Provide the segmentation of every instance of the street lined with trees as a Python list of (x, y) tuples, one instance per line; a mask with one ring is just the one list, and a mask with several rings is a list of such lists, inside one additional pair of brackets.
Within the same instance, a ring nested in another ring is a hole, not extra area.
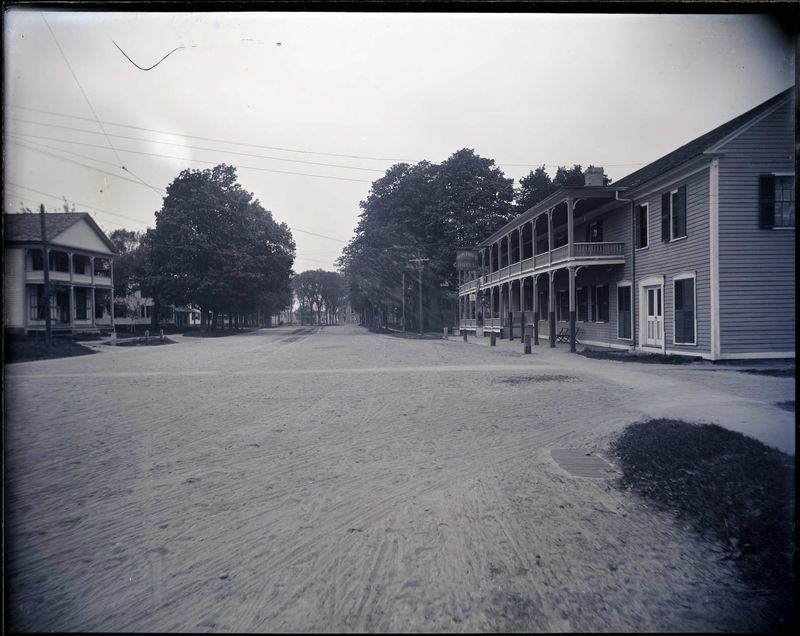
[[(454, 266), (456, 249), (472, 247), (504, 225), (514, 216), (534, 205), (563, 185), (584, 185), (582, 166), (559, 167), (551, 180), (543, 165), (522, 178), (518, 189), (514, 190), (513, 179), (506, 177), (493, 159), (483, 157), (464, 147), (440, 164), (422, 161), (415, 164), (399, 163), (390, 167), (383, 177), (373, 182), (369, 195), (360, 205), (362, 210), (354, 237), (343, 251), (339, 266), (346, 280), (353, 309), (361, 313), (362, 324), (376, 327), (394, 324), (410, 330), (438, 331), (454, 324), (457, 301), (457, 274)], [(420, 313), (420, 286), (423, 309)]]

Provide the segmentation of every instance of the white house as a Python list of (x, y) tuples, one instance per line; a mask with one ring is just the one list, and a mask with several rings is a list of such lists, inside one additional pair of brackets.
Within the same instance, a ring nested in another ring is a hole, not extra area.
[(81, 331), (96, 331), (102, 328), (113, 329), (113, 261), (116, 251), (113, 244), (87, 212), (45, 213), (46, 240), (44, 247), (41, 238), (40, 215), (31, 213), (3, 214), (4, 234), (4, 327), (9, 332), (27, 333), (45, 330), (46, 304), (44, 298), (44, 264), (48, 265), (51, 293), (49, 308), (53, 332), (69, 333)]

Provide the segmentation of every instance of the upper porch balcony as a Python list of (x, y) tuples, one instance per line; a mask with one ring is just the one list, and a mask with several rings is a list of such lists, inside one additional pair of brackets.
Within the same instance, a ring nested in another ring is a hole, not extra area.
[(459, 288), (461, 294), (474, 292), (480, 283), (481, 287), (491, 284), (497, 284), (524, 275), (548, 272), (555, 266), (568, 266), (572, 263), (583, 266), (598, 264), (625, 264), (624, 242), (600, 242), (598, 243), (574, 243), (572, 256), (569, 255), (569, 245), (563, 245), (554, 249), (511, 264), (496, 271), (462, 282)]
[[(605, 186), (587, 186), (572, 188), (563, 188), (514, 219), (478, 247), (479, 271), (460, 274), (459, 294), (473, 293), (478, 286), (495, 285), (524, 276), (543, 273), (562, 267), (625, 264), (624, 241), (603, 241), (602, 215), (613, 207), (621, 189)], [(576, 242), (576, 227), (582, 241)]]
[[(81, 253), (70, 250), (62, 250), (50, 248), (48, 252), (49, 265), (48, 270), (50, 282), (59, 283), (70, 283), (78, 285), (88, 285), (110, 287), (112, 283), (112, 260), (108, 258)], [(25, 282), (40, 284), (44, 282), (44, 259), (40, 248), (31, 248), (26, 250), (25, 261)]]

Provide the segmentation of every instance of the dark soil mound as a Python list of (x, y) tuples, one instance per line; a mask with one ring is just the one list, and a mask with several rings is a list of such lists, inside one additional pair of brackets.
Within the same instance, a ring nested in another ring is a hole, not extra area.
[(672, 511), (703, 535), (721, 542), (728, 557), (734, 560), (744, 579), (756, 589), (769, 591), (772, 601), (773, 627), (783, 630), (793, 623), (795, 579), (794, 564), (794, 482), (795, 462), (793, 458), (758, 441), (716, 425), (697, 425), (669, 419), (657, 419), (629, 425), (614, 442), (611, 449), (622, 469), (621, 486), (649, 499), (662, 509)]

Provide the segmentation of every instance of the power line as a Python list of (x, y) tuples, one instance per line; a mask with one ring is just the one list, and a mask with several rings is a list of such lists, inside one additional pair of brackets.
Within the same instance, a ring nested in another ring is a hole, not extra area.
[(34, 147), (26, 147), (26, 149), (44, 154), (63, 161), (84, 167), (88, 169), (92, 170), (138, 185), (143, 185), (153, 190), (153, 186), (131, 179), (85, 164)]
[(127, 216), (75, 200), (70, 199), (67, 197), (57, 195), (18, 184), (7, 180), (6, 184), (14, 187), (54, 199), (63, 201), (64, 199), (75, 204), (127, 220), (143, 224), (147, 226), (147, 222)]
[[(133, 141), (159, 144), (198, 150), (223, 153), (286, 162), (348, 169), (364, 171), (384, 173), (384, 170), (354, 166), (283, 158), (216, 148), (210, 148), (172, 142), (161, 141), (139, 137), (109, 133), (110, 136)], [(62, 129), (95, 135), (102, 135), (100, 133), (79, 128), (15, 118), (8, 118), (12, 121), (28, 124)], [(36, 137), (49, 140), (101, 148), (105, 147), (72, 140), (33, 135), (28, 133), (15, 132), (11, 134), (24, 134), (31, 137)]]
[[(73, 203), (102, 212), (139, 223), (149, 227), (149, 224), (143, 221), (122, 215), (111, 211), (78, 201), (71, 200)], [(6, 184), (58, 200), (63, 200), (64, 197), (40, 190), (35, 189), (9, 181)], [(345, 240), (313, 232), (290, 226), (287, 226), (290, 230), (343, 243), (348, 243)]]
[[(154, 129), (126, 124), (105, 121), (106, 125), (114, 126), (147, 132), (162, 134), (227, 144), (297, 153), (377, 161), (408, 163), (415, 163), (420, 159), (407, 159), (367, 156), (344, 153), (332, 153), (280, 147), (227, 140)], [(50, 115), (87, 121), (95, 121), (89, 118), (43, 109), (15, 104), (11, 104), (10, 107)], [(494, 160), (498, 166), (521, 167), (529, 167), (533, 168), (543, 166), (550, 168), (562, 167), (562, 164), (534, 162), (530, 163), (517, 163)], [(603, 162), (596, 162), (606, 167), (642, 166), (647, 162), (636, 162), (612, 164)], [(57, 126), (54, 124), (40, 124), (42, 125)], [(111, 136), (122, 137), (124, 136), (113, 134)]]
[[(221, 143), (273, 150), (298, 153), (368, 160), (392, 162), (407, 162), (412, 160), (407, 160), (392, 158), (386, 158), (348, 154), (306, 150), (257, 144), (227, 140), (167, 131), (111, 122), (103, 122), (109, 125), (155, 133), (172, 135)], [(91, 119), (79, 116), (19, 105), (10, 105), (15, 108), (34, 111), (52, 115), (88, 121), (92, 121)]]
[[(279, 170), (253, 166), (247, 166), (238, 164), (234, 166), (239, 169), (243, 169), (254, 170), (264, 172), (321, 178), (326, 179), (365, 183), (373, 183), (368, 180), (326, 175)], [(208, 165), (218, 165), (218, 162), (160, 154), (134, 150), (120, 149), (123, 152), (189, 162), (200, 163)], [(47, 137), (30, 135), (23, 133), (11, 133), (17, 136), (48, 139)], [(66, 142), (87, 146), (101, 148), (106, 147), (80, 142)], [(142, 183), (153, 189), (155, 187), (148, 184)], [(70, 152), (59, 148), (58, 149), (63, 152)], [(162, 194), (165, 191), (159, 190)], [(52, 150), (57, 148), (50, 147)]]
[(110, 148), (114, 153), (119, 163), (119, 167), (130, 174), (137, 180), (148, 187), (155, 190), (153, 186), (147, 183), (130, 170), (125, 167), (110, 139), (91, 102), (87, 94), (81, 84), (68, 59), (55, 34), (43, 13), (40, 14), (52, 36), (63, 59), (93, 115), (97, 123), (103, 132)]

